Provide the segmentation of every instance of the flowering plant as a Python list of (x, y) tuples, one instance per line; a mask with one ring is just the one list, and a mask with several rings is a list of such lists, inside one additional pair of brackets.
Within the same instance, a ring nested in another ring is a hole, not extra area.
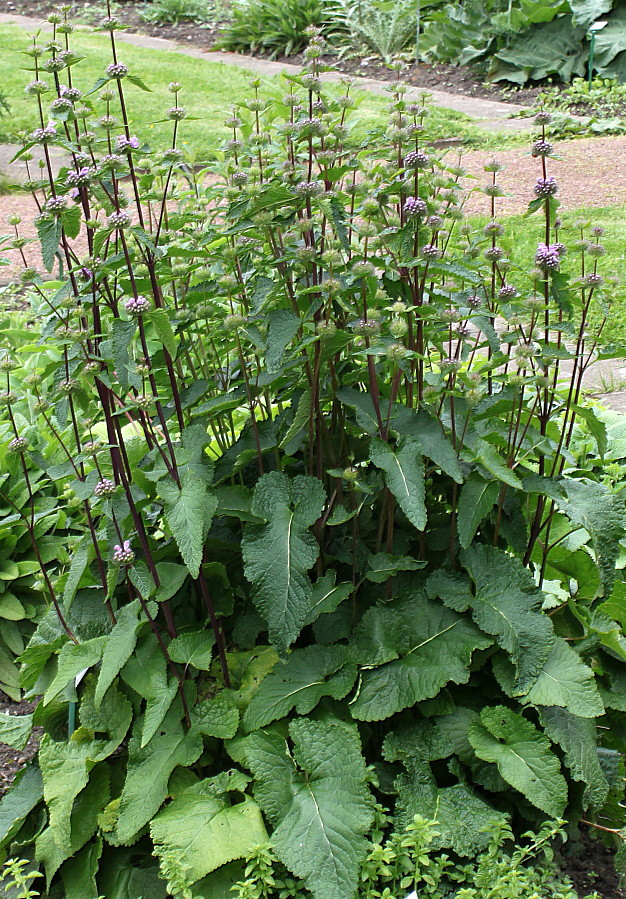
[[(113, 15), (100, 24), (110, 34), (114, 60), (91, 93), (76, 89), (66, 13), (52, 17), (53, 39), (29, 50), (36, 76), (28, 88), (41, 117), (22, 153), (41, 147), (47, 178), (30, 181), (41, 210), (36, 224), (47, 270), (62, 261), (64, 274), (51, 284), (29, 267), (22, 279), (41, 325), (41, 339), (10, 362), (5, 402), (16, 458), (36, 466), (67, 487), (67, 509), (77, 524), (70, 564), (55, 578), (42, 571), (49, 608), (21, 658), (23, 687), (41, 700), (33, 717), (3, 723), (0, 736), (19, 745), (35, 722), (45, 729), (36, 765), (27, 770), (0, 809), (3, 842), (33, 843), (55, 896), (118, 895), (130, 863), (132, 888), (154, 896), (215, 897), (242, 878), (243, 862), (269, 840), (280, 863), (317, 899), (354, 895), (378, 801), (384, 798), (398, 832), (418, 814), (439, 820), (434, 846), (468, 858), (488, 847), (486, 827), (523, 826), (537, 814), (595, 821), (624, 789), (596, 752), (616, 766), (620, 737), (596, 728), (621, 708), (624, 650), (618, 593), (613, 592), (624, 518), (618, 478), (600, 469), (609, 434), (602, 414), (582, 405), (582, 377), (598, 350), (612, 290), (597, 271), (602, 246), (592, 233), (565, 257), (546, 134), (534, 145), (542, 180), (528, 208), (543, 215), (534, 267), (517, 271), (506, 256), (497, 162), (487, 165), (490, 222), (480, 230), (465, 215), (464, 169), (428, 144), (428, 105), (407, 103), (401, 75), (390, 87), (390, 127), (358, 146), (350, 138), (351, 83), (337, 96), (323, 89), (320, 36), (313, 29), (304, 73), (288, 79), (283, 99), (266, 101), (257, 80), (227, 121), (232, 134), (213, 166), (190, 172), (176, 143), (186, 114), (174, 82), (170, 149), (157, 156), (131, 134), (126, 86), (144, 87), (117, 57)], [(53, 177), (49, 145), (65, 147), (73, 165)], [(54, 435), (54, 462), (38, 453), (42, 430)], [(68, 738), (57, 722), (68, 706), (79, 713)], [(604, 310), (595, 332), (588, 325), (593, 304)], [(37, 546), (37, 522), (26, 517), (22, 523)]]

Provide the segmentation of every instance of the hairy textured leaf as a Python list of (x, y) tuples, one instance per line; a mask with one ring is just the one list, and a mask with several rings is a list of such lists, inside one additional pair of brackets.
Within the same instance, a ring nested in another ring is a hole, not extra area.
[(520, 715), (505, 707), (499, 706), (492, 708), (484, 708), (479, 720), (469, 725), (469, 737), (471, 744), (479, 758), (496, 764), (504, 780), (524, 795), (532, 804), (553, 817), (561, 817), (567, 801), (567, 784), (560, 770), (559, 761), (551, 750), (549, 740)]
[(336, 899), (340, 896), (352, 896), (356, 890), (360, 863), (367, 849), (367, 842), (364, 836), (371, 824), (373, 813), (371, 797), (367, 785), (367, 774), (357, 729), (333, 719), (319, 720), (297, 719), (290, 724), (289, 733), (294, 744), (291, 753), (284, 738), (277, 733), (259, 732), (246, 739), (247, 764), (255, 776), (255, 797), (274, 826), (271, 841), (279, 858), (293, 873), (302, 878), (316, 899)]
[(427, 563), (418, 561), (411, 557), (407, 556), (397, 556), (383, 551), (369, 557), (368, 562), (368, 569), (365, 576), (369, 580), (375, 583), (384, 583), (391, 577), (396, 576), (399, 572), (406, 571), (415, 571), (425, 567)]
[(536, 587), (531, 573), (523, 567), (520, 561), (493, 547), (479, 545), (468, 548), (464, 553), (465, 564), (477, 590), (471, 604), (474, 620), (486, 632), (495, 636), (502, 647), (507, 651), (515, 669), (515, 677), (512, 689), (513, 695), (524, 695), (535, 681), (543, 667), (554, 639), (552, 622), (541, 610), (544, 597), (542, 592)]
[(32, 764), (18, 773), (10, 789), (0, 800), (0, 846), (4, 846), (12, 837), (22, 824), (24, 819), (40, 801), (43, 796), (43, 782), (40, 769)]
[(71, 563), (66, 580), (63, 596), (64, 603), (67, 608), (71, 607), (75, 595), (90, 558), (92, 545), (91, 536), (88, 534), (81, 539), (73, 550)]
[(39, 759), (44, 787), (44, 796), (49, 813), (49, 823), (54, 841), (62, 848), (71, 845), (71, 813), (75, 799), (88, 782), (90, 764), (91, 746), (87, 743), (82, 743), (72, 739), (67, 742), (54, 742), (47, 733), (42, 740), (39, 751)]
[(146, 746), (141, 747), (141, 730), (136, 727), (128, 747), (128, 771), (121, 797), (119, 819), (114, 837), (116, 844), (128, 844), (135, 840), (139, 832), (156, 813), (167, 795), (168, 780), (175, 767), (192, 765), (200, 756), (203, 747), (201, 735), (193, 729), (184, 734), (178, 713), (174, 710), (167, 715), (162, 727)]
[(78, 852), (95, 835), (98, 825), (98, 815), (110, 800), (110, 791), (109, 787), (110, 775), (106, 765), (99, 765), (91, 772), (87, 786), (78, 796), (71, 813), (71, 830), (70, 841), (61, 848), (55, 840), (53, 829), (49, 826), (36, 838), (36, 859), (44, 864), (48, 885), (59, 867), (71, 856)]
[(393, 411), (392, 429), (404, 437), (414, 437), (419, 441), (423, 455), (429, 459), (439, 468), (460, 484), (464, 481), (459, 464), (458, 455), (453, 445), (446, 435), (440, 421), (421, 408), (417, 413), (403, 406), (396, 405)]
[(95, 693), (95, 704), (99, 706), (106, 692), (131, 656), (137, 641), (137, 632), (142, 622), (138, 619), (140, 608), (140, 600), (136, 600), (118, 610), (116, 623), (107, 639), (102, 656), (102, 661), (97, 685)]
[(212, 660), (212, 650), (215, 640), (212, 632), (205, 630), (201, 630), (182, 634), (173, 640), (169, 646), (170, 657), (175, 662), (201, 670), (209, 671)]
[(259, 807), (251, 799), (231, 806), (215, 793), (215, 789), (210, 778), (186, 790), (155, 817), (150, 826), (155, 852), (161, 862), (163, 876), (167, 878), (171, 892), (183, 891), (220, 866), (236, 859), (245, 858), (257, 847), (266, 843), (268, 838)]
[(141, 740), (141, 748), (145, 747), (153, 738), (171, 707), (178, 691), (178, 682), (176, 678), (165, 679), (155, 690), (154, 694), (147, 700), (143, 721)]
[(330, 571), (317, 581), (313, 587), (311, 598), (311, 606), (305, 624), (310, 624), (317, 620), (321, 614), (333, 612), (343, 601), (349, 597), (354, 588), (352, 582), (346, 582), (335, 584), (336, 572)]
[(189, 473), (183, 477), (180, 489), (174, 484), (161, 485), (160, 489), (165, 501), (165, 516), (188, 570), (194, 579), (198, 577), (202, 561), (204, 541), (214, 514), (218, 505), (218, 500), (202, 480)]
[(275, 309), (268, 313), (269, 326), (267, 337), (266, 363), (268, 372), (276, 372), (280, 367), (286, 348), (298, 332), (301, 326), (300, 318), (291, 310), (285, 309)]
[(279, 661), (273, 670), (262, 681), (244, 716), (244, 724), (249, 731), (260, 729), (275, 720), (284, 717), (295, 707), (299, 715), (306, 715), (316, 706), (322, 697), (327, 695), (337, 699), (345, 697), (356, 679), (356, 665), (348, 660), (345, 648), (337, 646), (310, 646), (304, 649), (293, 652), (285, 662)]
[(615, 564), (619, 550), (619, 542), (624, 536), (626, 523), (623, 498), (613, 492), (602, 483), (585, 479), (563, 479), (562, 483), (567, 497), (566, 501), (556, 499), (557, 504), (573, 522), (582, 526), (589, 532), (592, 540), (605, 594), (609, 594), (615, 577)]
[(382, 720), (421, 701), (435, 696), (446, 683), (466, 683), (469, 678), (469, 666), (474, 650), (488, 647), (493, 642), (470, 621), (438, 603), (431, 602), (415, 588), (412, 596), (382, 607), (375, 607), (366, 612), (355, 633), (355, 658), (362, 667), (356, 696), (351, 702), (352, 716), (360, 720)]
[(177, 348), (177, 340), (172, 328), (168, 312), (164, 309), (160, 308), (155, 308), (150, 315), (150, 319), (154, 325), (160, 340), (167, 351), (172, 358), (176, 358)]
[(22, 750), (26, 746), (32, 730), (33, 719), (33, 715), (13, 715), (0, 713), (0, 742), (18, 750)]
[(44, 218), (37, 225), (37, 231), (40, 242), (42, 259), (48, 272), (52, 271), (56, 255), (58, 251), (62, 232), (61, 222), (55, 218), (49, 220)]
[(474, 471), (462, 487), (459, 498), (458, 515), (458, 530), (460, 543), (463, 548), (469, 547), (481, 522), (489, 513), (497, 501), (501, 486), (495, 481), (487, 481)]
[(545, 731), (553, 743), (559, 744), (565, 754), (565, 762), (573, 778), (586, 784), (584, 798), (586, 806), (601, 808), (606, 800), (610, 788), (599, 760), (597, 748), (598, 733), (595, 721), (578, 717), (567, 709), (555, 708), (547, 708), (540, 711), (540, 718)]
[[(593, 671), (581, 659), (577, 652), (562, 638), (556, 637), (547, 659), (535, 682), (522, 701), (541, 706), (554, 706), (566, 708), (574, 715), (584, 718), (594, 718), (604, 714), (604, 706), (596, 685)], [(494, 660), (494, 669), (505, 692), (510, 694), (513, 680), (513, 672), (510, 665)]]
[(231, 739), (237, 732), (239, 721), (239, 713), (238, 709), (229, 704), (223, 695), (219, 695), (195, 705), (191, 712), (192, 726), (199, 732), (208, 736), (223, 739)]
[(270, 472), (259, 479), (255, 489), (252, 508), (252, 513), (266, 522), (260, 525), (252, 524), (246, 525), (242, 544), (245, 576), (253, 584), (253, 600), (260, 613), (268, 623), (270, 639), (280, 652), (285, 652), (298, 635), (311, 611), (312, 599), (312, 586), (307, 572), (317, 561), (319, 547), (309, 529), (322, 514), (325, 501), (324, 487), (315, 477), (299, 476), (291, 480), (282, 472)]
[(62, 648), (59, 654), (57, 672), (55, 677), (44, 695), (44, 704), (48, 703), (53, 699), (82, 671), (95, 665), (101, 658), (108, 638), (103, 636), (94, 638), (83, 643), (76, 643), (68, 642)]
[(396, 779), (395, 786), (398, 793), (397, 806), (397, 820), (400, 827), (406, 827), (418, 815), (437, 822), (436, 835), (431, 845), (433, 849), (450, 848), (460, 856), (472, 856), (486, 848), (491, 838), (486, 828), (507, 822), (508, 816), (492, 807), (473, 790), (463, 783), (439, 789), (428, 765), (423, 761), (414, 756), (410, 756), (404, 762), (407, 771)]
[(409, 438), (402, 441), (395, 452), (387, 443), (377, 439), (370, 441), (370, 459), (374, 465), (384, 471), (386, 484), (397, 500), (402, 510), (413, 525), (420, 531), (425, 529), (427, 517), (425, 501), (424, 466), (422, 458), (420, 441)]
[(103, 846), (103, 838), (99, 837), (84, 848), (74, 857), (68, 860), (61, 870), (61, 874), (65, 891), (65, 899), (84, 899), (88, 896), (98, 896), (98, 891), (95, 876), (99, 868), (99, 862)]

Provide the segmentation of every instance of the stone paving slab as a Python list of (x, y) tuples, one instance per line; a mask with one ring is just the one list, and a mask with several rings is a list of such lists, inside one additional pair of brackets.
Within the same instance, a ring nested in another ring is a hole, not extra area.
[[(228, 65), (234, 65), (266, 77), (284, 73), (294, 75), (300, 72), (299, 66), (229, 52), (206, 50), (177, 43), (168, 39), (121, 31), (116, 33), (116, 40), (144, 48), (178, 53)], [(510, 117), (522, 111), (524, 107), (492, 100), (459, 95), (437, 90), (427, 90), (434, 105), (464, 113), (475, 119), (484, 127), (491, 130), (527, 130), (532, 126), (529, 119), (511, 119)], [(15, 24), (29, 31), (40, 30), (50, 30), (51, 26), (35, 18), (11, 13), (0, 13), (0, 24)], [(379, 95), (389, 96), (389, 82), (373, 79), (356, 77), (357, 87)], [(422, 93), (423, 89), (411, 87), (405, 95), (408, 100), (416, 100)], [(323, 81), (338, 82), (343, 73), (331, 72), (323, 75)]]
[[(33, 155), (33, 159), (27, 164), (22, 158), (16, 160), (12, 159), (20, 149), (20, 145), (10, 144), (0, 144), (0, 175), (6, 177), (9, 182), (15, 184), (21, 184), (30, 177), (39, 177), (40, 167), (39, 160), (44, 158), (43, 153), (39, 148), (33, 147), (30, 151)], [(70, 162), (70, 155), (60, 148), (50, 146), (49, 151), (51, 164), (55, 177), (58, 176), (59, 169)]]

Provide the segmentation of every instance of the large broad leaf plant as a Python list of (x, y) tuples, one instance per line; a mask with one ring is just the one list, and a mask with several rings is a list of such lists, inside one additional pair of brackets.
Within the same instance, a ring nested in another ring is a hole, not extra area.
[(505, 3), (495, 0), (480, 3), (471, 2), (448, 4), (428, 14), (420, 47), (424, 56), (429, 59), (457, 64), (479, 64), (491, 81), (506, 81), (521, 85), (531, 81), (542, 81), (549, 78), (568, 83), (573, 78), (587, 75), (590, 61), (590, 27), (601, 20), (607, 24), (595, 34), (594, 71), (602, 77), (623, 80), (626, 76), (626, 7), (618, 0), (549, 0), (542, 2), (527, 0)]
[[(538, 252), (528, 271), (512, 271), (497, 214), (498, 164), (489, 164), (482, 189), (491, 216), (485, 230), (464, 221), (463, 169), (427, 144), (427, 106), (406, 104), (401, 80), (391, 85), (389, 125), (355, 145), (345, 124), (353, 91), (325, 94), (317, 63), (321, 41), (313, 34), (308, 70), (286, 80), (283, 99), (265, 100), (256, 81), (227, 121), (232, 136), (209, 169), (193, 174), (176, 147), (185, 115), (178, 84), (172, 84), (171, 149), (156, 155), (131, 133), (127, 110), (145, 85), (117, 57), (90, 94), (79, 94), (66, 21), (58, 15), (53, 40), (28, 50), (34, 77), (27, 90), (43, 117), (24, 147), (59, 145), (72, 156), (72, 167), (30, 183), (42, 207), (37, 225), (47, 266), (62, 258), (64, 274), (51, 283), (30, 269), (22, 277), (41, 328), (28, 346), (5, 359), (10, 451), (23, 466), (25, 491), (34, 490), (33, 470), (61, 485), (74, 527), (67, 565), (42, 571), (48, 608), (21, 657), (21, 687), (37, 701), (33, 715), (0, 717), (0, 738), (20, 749), (34, 725), (44, 729), (38, 755), (0, 803), (0, 839), (6, 850), (42, 867), (49, 898), (224, 897), (244, 873), (244, 860), (268, 843), (288, 873), (297, 897), (355, 897), (376, 816), (385, 807), (399, 833), (417, 814), (438, 821), (433, 843), (462, 861), (486, 847), (492, 827), (520, 828), (565, 816), (620, 830), (622, 725), (611, 726), (626, 709), (626, 598), (622, 579), (624, 511), (614, 420), (582, 404), (581, 381), (602, 333), (587, 326), (608, 316), (612, 289), (596, 269), (602, 249), (598, 232), (581, 234), (566, 262), (545, 135), (534, 144), (539, 176), (528, 210), (538, 214)], [(19, 523), (38, 545), (38, 523), (26, 513)], [(81, 228), (90, 252), (80, 257), (71, 242)], [(110, 15), (101, 24), (113, 38), (119, 23)], [(53, 434), (55, 458), (38, 450)]]

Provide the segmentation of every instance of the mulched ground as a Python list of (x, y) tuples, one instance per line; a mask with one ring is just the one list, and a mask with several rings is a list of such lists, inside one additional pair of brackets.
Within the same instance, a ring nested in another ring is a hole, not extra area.
[(588, 832), (583, 830), (580, 834), (580, 839), (574, 844), (569, 846), (569, 855), (565, 858), (564, 867), (567, 875), (572, 881), (578, 893), (584, 897), (596, 891), (604, 899), (625, 899), (626, 891), (621, 887), (619, 878), (616, 873), (613, 858), (615, 852), (596, 840), (591, 838)]

